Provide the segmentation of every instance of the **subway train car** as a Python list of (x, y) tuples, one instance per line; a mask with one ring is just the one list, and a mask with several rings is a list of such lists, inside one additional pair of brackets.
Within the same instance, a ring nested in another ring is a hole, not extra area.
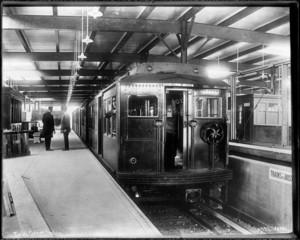
[(192, 188), (206, 184), (223, 184), (232, 178), (232, 171), (227, 168), (228, 154), (228, 141), (226, 117), (226, 94), (228, 87), (226, 83), (220, 80), (209, 79), (206, 75), (205, 70), (195, 66), (185, 64), (163, 63), (152, 63), (150, 64), (141, 64), (98, 94), (92, 101), (73, 112), (73, 130), (85, 141), (121, 184), (132, 186), (170, 186)]

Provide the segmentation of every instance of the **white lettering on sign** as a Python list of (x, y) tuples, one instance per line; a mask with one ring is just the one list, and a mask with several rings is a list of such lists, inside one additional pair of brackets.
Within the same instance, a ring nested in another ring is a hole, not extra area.
[(270, 179), (284, 183), (288, 184), (292, 184), (292, 176), (291, 172), (283, 171), (284, 170), (270, 168), (269, 171), (269, 179)]
[(203, 89), (199, 90), (199, 93), (202, 95), (219, 96), (221, 92), (219, 89), (218, 89)]

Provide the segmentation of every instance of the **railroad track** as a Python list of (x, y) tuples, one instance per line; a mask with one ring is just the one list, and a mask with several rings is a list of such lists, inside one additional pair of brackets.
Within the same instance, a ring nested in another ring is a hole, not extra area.
[[(191, 237), (211, 236), (222, 235), (240, 236), (247, 235), (253, 235), (270, 233), (272, 231), (262, 231), (266, 229), (270, 230), (271, 228), (258, 221), (253, 219), (249, 220), (250, 217), (241, 219), (230, 215), (229, 211), (223, 212), (223, 207), (216, 209), (203, 202), (194, 202), (190, 203), (178, 200), (179, 199), (173, 200), (159, 198), (156, 202), (154, 198), (151, 198), (151, 201), (144, 200), (142, 201), (138, 201), (137, 204), (144, 213), (163, 235), (164, 236)], [(219, 200), (218, 204), (223, 204)], [(245, 219), (249, 219), (248, 223)], [(239, 211), (236, 208), (235, 211)]]

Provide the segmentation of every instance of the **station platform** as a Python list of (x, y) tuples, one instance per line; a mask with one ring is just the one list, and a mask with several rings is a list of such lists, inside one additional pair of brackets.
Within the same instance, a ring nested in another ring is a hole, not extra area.
[(7, 238), (112, 238), (160, 238), (161, 234), (137, 207), (82, 142), (74, 132), (69, 134), (70, 146), (70, 151), (64, 151), (63, 134), (58, 131), (52, 139), (51, 148), (55, 151), (45, 151), (44, 141), (40, 143), (34, 143), (30, 139), (30, 147), (31, 155), (22, 157), (3, 159), (3, 175), (2, 184), (5, 183), (13, 199), (13, 206), (16, 212), (15, 216), (2, 216), (2, 237)]

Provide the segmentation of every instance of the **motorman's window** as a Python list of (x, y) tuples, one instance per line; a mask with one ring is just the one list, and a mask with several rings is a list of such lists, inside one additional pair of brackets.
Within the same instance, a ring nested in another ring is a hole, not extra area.
[(156, 96), (151, 96), (153, 95), (147, 96), (142, 96), (132, 95), (129, 97), (128, 104), (128, 116), (157, 116), (158, 114), (158, 100)]
[(220, 118), (221, 116), (221, 98), (205, 97), (196, 97), (195, 100), (195, 117), (202, 118)]

